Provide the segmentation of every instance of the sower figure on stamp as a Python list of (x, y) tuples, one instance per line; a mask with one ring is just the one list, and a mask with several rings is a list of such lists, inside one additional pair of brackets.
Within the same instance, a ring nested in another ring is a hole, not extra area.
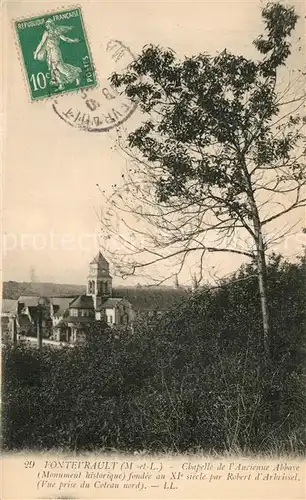
[(45, 24), (46, 30), (43, 35), (41, 40), (34, 53), (34, 59), (41, 60), (41, 61), (46, 60), (51, 74), (51, 85), (58, 85), (58, 90), (63, 90), (65, 84), (76, 82), (79, 86), (80, 80), (81, 68), (74, 66), (63, 61), (60, 45), (60, 40), (70, 43), (78, 43), (79, 39), (74, 39), (64, 36), (64, 34), (72, 30), (72, 26), (56, 26), (54, 21), (52, 19), (48, 19)]

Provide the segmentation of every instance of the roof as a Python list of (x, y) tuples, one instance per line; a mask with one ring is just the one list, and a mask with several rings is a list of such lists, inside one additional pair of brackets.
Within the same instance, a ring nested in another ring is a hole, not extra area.
[(13, 299), (2, 299), (2, 313), (11, 313), (16, 312), (17, 308), (17, 301)]
[(18, 302), (23, 304), (27, 307), (32, 306), (37, 306), (40, 297), (38, 295), (36, 296), (20, 296), (17, 300)]
[(90, 263), (91, 264), (98, 264), (99, 266), (102, 265), (107, 266), (105, 267), (109, 268), (109, 264), (107, 260), (104, 257), (100, 251), (96, 256)]
[(80, 296), (76, 298), (70, 303), (69, 307), (71, 308), (94, 309), (94, 305), (92, 296), (82, 295), (80, 295)]
[(104, 309), (108, 308), (110, 309), (115, 307), (121, 302), (126, 299), (120, 298), (110, 298), (103, 302), (102, 304), (100, 308), (100, 309)]
[(50, 302), (53, 306), (53, 315), (58, 317), (63, 316), (64, 316), (65, 311), (68, 309), (71, 302), (76, 299), (75, 295), (70, 297), (52, 297), (50, 298)]

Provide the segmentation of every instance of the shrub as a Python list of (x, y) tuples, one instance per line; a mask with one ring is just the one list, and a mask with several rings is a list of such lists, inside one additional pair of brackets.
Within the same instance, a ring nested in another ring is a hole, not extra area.
[(89, 332), (86, 345), (60, 349), (45, 348), (41, 351), (21, 346), (3, 348), (3, 444), (6, 449), (25, 448), (36, 449), (63, 448), (69, 450), (102, 449), (168, 451), (202, 450), (206, 452), (224, 451), (293, 453), (303, 451), (305, 444), (305, 421), (306, 407), (304, 366), (305, 362), (305, 258), (293, 263), (286, 262), (274, 255), (269, 263), (269, 290), (273, 328), (271, 342), (271, 358), (268, 366), (262, 364), (261, 323), (257, 286), (252, 266), (242, 267), (234, 278), (223, 283), (222, 287), (216, 290), (203, 289), (192, 295), (173, 311), (163, 315), (158, 321), (143, 322), (136, 325), (134, 332), (106, 328)]

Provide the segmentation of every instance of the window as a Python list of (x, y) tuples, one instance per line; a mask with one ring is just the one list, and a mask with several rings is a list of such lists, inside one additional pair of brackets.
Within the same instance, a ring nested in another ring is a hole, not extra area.
[(70, 315), (73, 316), (78, 316), (78, 309), (74, 308), (71, 308), (70, 311)]
[(111, 314), (110, 316), (108, 316), (107, 322), (111, 324), (113, 323), (113, 318)]
[(97, 293), (95, 291), (95, 281), (91, 281), (91, 279), (88, 283), (88, 292), (89, 294), (93, 294)]

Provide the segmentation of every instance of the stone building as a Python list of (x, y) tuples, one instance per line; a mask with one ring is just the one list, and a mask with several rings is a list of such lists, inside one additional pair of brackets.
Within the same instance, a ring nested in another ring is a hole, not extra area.
[[(71, 342), (84, 341), (87, 329), (91, 327), (94, 323), (101, 322), (106, 323), (111, 326), (127, 325), (132, 323), (134, 318), (134, 312), (131, 303), (122, 297), (112, 297), (112, 278), (110, 275), (109, 264), (100, 251), (97, 256), (90, 262), (87, 280), (86, 294), (81, 295), (70, 300), (66, 298), (68, 303), (64, 311), (60, 299), (58, 301), (54, 296), (50, 299), (53, 309), (53, 339), (59, 341)], [(60, 310), (63, 316), (58, 315)]]

